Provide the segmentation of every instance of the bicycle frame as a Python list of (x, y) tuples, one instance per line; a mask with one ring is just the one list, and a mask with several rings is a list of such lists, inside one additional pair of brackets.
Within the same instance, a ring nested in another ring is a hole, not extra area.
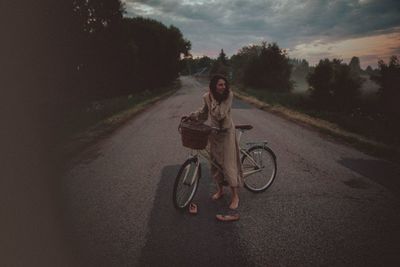
[[(197, 176), (198, 170), (199, 172), (200, 163), (199, 156), (202, 157), (215, 167), (216, 167), (219, 172), (224, 173), (223, 172), (222, 168), (216, 163), (212, 161), (210, 153), (211, 152), (206, 149), (200, 150), (194, 150), (192, 149), (190, 154), (192, 158), (196, 158), (196, 162), (195, 175), (192, 176), (192, 181), (189, 182), (191, 186), (194, 182)], [(250, 175), (261, 171), (263, 167), (259, 165), (253, 157), (253, 156), (248, 153), (245, 149), (240, 146), (240, 140), (244, 130), (238, 130), (239, 132), (238, 136), (239, 150), (241, 154), (246, 155), (252, 164), (256, 167), (252, 170), (247, 171), (243, 171), (243, 176), (244, 178)], [(247, 142), (246, 144), (247, 146), (252, 145), (259, 145), (264, 147), (268, 143), (265, 141), (261, 141), (263, 142)], [(187, 177), (188, 173), (187, 172), (184, 178), (184, 182), (186, 182)]]

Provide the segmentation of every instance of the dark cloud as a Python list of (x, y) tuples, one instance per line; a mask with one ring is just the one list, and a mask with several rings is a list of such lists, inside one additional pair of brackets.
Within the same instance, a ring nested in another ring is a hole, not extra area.
[(276, 42), (282, 47), (293, 48), (297, 45), (317, 40), (328, 43), (347, 39), (393, 32), (400, 26), (400, 0), (323, 0), (319, 1), (311, 0), (255, 0), (251, 1), (233, 0), (214, 1), (210, 0), (144, 0), (140, 1), (124, 0), (128, 16), (144, 16), (156, 19), (168, 25), (172, 24), (180, 28), (186, 38), (192, 41), (193, 52), (209, 51), (214, 47), (214, 51), (224, 48), (228, 55), (234, 53), (244, 45), (251, 43), (258, 43), (262, 40), (270, 42)]

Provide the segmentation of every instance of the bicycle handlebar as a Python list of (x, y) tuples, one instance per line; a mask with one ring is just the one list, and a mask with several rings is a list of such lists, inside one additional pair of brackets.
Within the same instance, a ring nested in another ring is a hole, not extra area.
[[(219, 133), (226, 133), (228, 129), (227, 128), (223, 128), (215, 127), (211, 126), (211, 128), (213, 132), (218, 134)], [(180, 118), (182, 119), (181, 120), (182, 122), (191, 121), (191, 120), (190, 116), (184, 116)]]
[(212, 131), (213, 131), (218, 134), (219, 133), (226, 133), (228, 129), (226, 128), (211, 127)]

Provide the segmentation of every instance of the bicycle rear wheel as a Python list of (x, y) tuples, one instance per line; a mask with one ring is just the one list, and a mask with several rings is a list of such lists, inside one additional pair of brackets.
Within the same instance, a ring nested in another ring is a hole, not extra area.
[[(173, 191), (173, 202), (175, 207), (179, 209), (185, 208), (190, 202), (193, 198), (195, 194), (197, 189), (200, 176), (200, 166), (201, 165), (197, 165), (197, 158), (191, 158), (186, 160), (181, 167), (175, 180)], [(198, 169), (197, 171), (197, 166), (199, 166)]]
[(241, 159), (244, 177), (244, 187), (253, 192), (261, 192), (265, 191), (269, 187), (270, 187), (276, 176), (277, 170), (277, 166), (276, 157), (273, 151), (269, 148), (265, 146), (257, 145), (247, 150), (247, 152), (250, 156), (243, 154), (242, 159)]

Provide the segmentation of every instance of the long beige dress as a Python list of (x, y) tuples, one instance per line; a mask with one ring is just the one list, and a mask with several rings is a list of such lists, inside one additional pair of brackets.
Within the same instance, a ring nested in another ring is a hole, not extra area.
[(223, 172), (222, 175), (218, 175), (218, 169), (211, 164), (211, 171), (212, 177), (217, 178), (220, 184), (224, 180), (228, 182), (229, 186), (234, 187), (243, 186), (243, 176), (240, 162), (238, 142), (237, 141), (235, 127), (231, 115), (231, 108), (233, 97), (232, 91), (230, 91), (228, 98), (219, 104), (213, 97), (211, 93), (208, 92), (203, 95), (204, 105), (198, 111), (191, 113), (191, 117), (199, 121), (204, 122), (210, 117), (210, 125), (214, 127), (225, 128), (228, 132), (220, 133), (211, 133), (209, 140), (209, 144), (212, 160), (222, 167)]

